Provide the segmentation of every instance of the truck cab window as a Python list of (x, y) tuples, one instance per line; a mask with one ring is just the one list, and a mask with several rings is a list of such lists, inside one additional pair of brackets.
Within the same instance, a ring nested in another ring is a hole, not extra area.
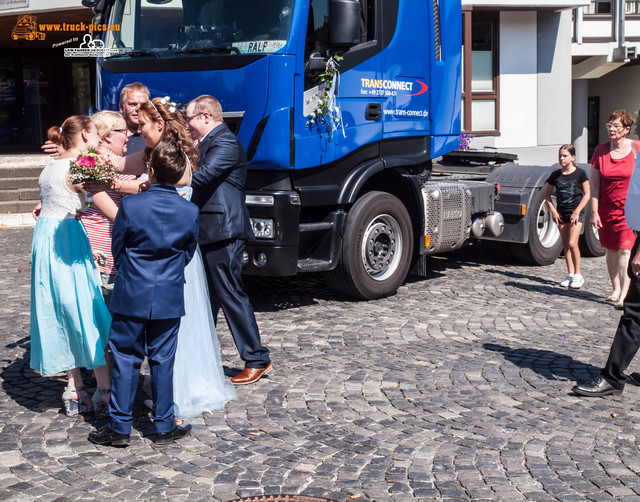
[(361, 37), (360, 39), (361, 43), (371, 41), (376, 39), (375, 26), (375, 0), (359, 0), (361, 5), (361, 15), (362, 19), (361, 26)]
[(328, 0), (311, 0), (309, 10), (305, 48), (305, 59), (308, 59), (311, 53), (317, 52), (325, 55), (328, 48), (329, 4)]
[(114, 57), (141, 56), (140, 51), (152, 52), (158, 55), (171, 57), (176, 54), (202, 54), (209, 50), (221, 52), (223, 48), (231, 48), (229, 54), (262, 53), (272, 53), (283, 47), (289, 37), (293, 0), (273, 0), (266, 2), (259, 0), (118, 0), (108, 22), (121, 25), (121, 31), (107, 32), (106, 47), (121, 50), (121, 54)]
[[(316, 53), (326, 56), (328, 49), (329, 9), (329, 0), (312, 0), (310, 1), (306, 35), (304, 60), (307, 62), (311, 54)], [(317, 73), (305, 71), (304, 80), (304, 88), (306, 90), (318, 85)]]

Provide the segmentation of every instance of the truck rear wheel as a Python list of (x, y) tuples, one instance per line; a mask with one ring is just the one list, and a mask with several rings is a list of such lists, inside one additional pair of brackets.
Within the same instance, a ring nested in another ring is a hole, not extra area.
[(590, 223), (592, 211), (591, 209), (591, 205), (589, 202), (585, 210), (584, 232), (580, 235), (579, 244), (581, 255), (588, 257), (597, 257), (605, 255), (606, 249), (601, 244), (599, 240), (598, 230)]
[(395, 293), (406, 277), (410, 266), (413, 246), (413, 231), (409, 215), (403, 203), (393, 195), (377, 191), (367, 193), (357, 201), (349, 212), (337, 268), (326, 274), (328, 283), (331, 288), (347, 295), (368, 300), (381, 298)]
[(559, 231), (557, 226), (553, 220), (551, 212), (545, 201), (545, 193), (543, 189), (539, 189), (534, 199), (533, 207), (529, 209), (528, 214), (529, 222), (528, 242), (524, 244), (516, 243), (511, 243), (510, 248), (514, 257), (524, 263), (531, 265), (550, 265), (559, 257), (563, 247)]

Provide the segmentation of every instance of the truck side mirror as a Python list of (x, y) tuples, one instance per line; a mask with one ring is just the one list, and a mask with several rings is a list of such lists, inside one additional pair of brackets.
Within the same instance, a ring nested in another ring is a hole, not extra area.
[(313, 73), (317, 73), (325, 71), (326, 67), (326, 61), (322, 54), (318, 52), (314, 52), (310, 54), (306, 70)]
[(360, 43), (361, 7), (358, 0), (330, 0), (329, 11), (329, 45), (332, 50), (345, 51)]

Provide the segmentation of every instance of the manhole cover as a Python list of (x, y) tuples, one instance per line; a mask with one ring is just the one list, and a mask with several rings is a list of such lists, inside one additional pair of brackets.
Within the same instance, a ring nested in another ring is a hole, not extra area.
[(334, 500), (321, 497), (298, 495), (267, 495), (265, 496), (258, 496), (239, 498), (228, 501), (229, 502), (339, 502)]

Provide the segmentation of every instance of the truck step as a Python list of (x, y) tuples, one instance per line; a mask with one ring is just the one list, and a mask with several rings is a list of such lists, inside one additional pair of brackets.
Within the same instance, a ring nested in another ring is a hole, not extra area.
[(329, 270), (331, 263), (330, 261), (317, 259), (308, 258), (308, 259), (298, 261), (298, 272), (313, 272), (324, 271)]
[(332, 221), (327, 222), (323, 222), (311, 223), (301, 223), (299, 226), (299, 232), (307, 232), (324, 231), (332, 229), (334, 225)]

